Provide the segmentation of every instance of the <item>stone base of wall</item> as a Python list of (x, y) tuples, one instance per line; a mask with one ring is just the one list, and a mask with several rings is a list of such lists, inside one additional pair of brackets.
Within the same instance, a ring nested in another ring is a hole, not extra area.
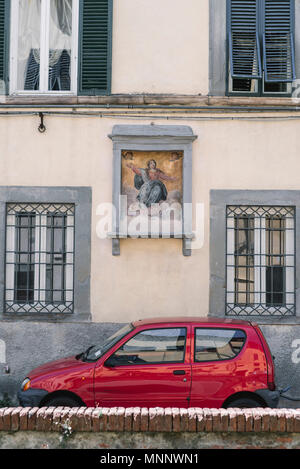
[(300, 409), (212, 409), (134, 408), (72, 408), (56, 407), (30, 408), (13, 407), (0, 409), (0, 449), (56, 449), (60, 448), (79, 449), (184, 449), (207, 449), (211, 448), (242, 449), (300, 449)]

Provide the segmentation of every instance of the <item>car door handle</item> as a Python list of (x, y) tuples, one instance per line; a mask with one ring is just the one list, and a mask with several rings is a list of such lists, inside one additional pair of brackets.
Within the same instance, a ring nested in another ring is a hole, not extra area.
[(174, 370), (173, 373), (175, 375), (185, 375), (185, 371), (183, 370)]

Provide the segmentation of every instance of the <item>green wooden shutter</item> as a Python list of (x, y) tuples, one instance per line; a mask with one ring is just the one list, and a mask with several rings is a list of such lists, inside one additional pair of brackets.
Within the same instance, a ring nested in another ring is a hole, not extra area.
[(258, 33), (258, 0), (230, 0), (228, 3), (228, 19), (229, 17), (228, 26), (229, 56), (230, 62), (230, 73), (233, 78), (262, 78), (260, 47)]
[(293, 0), (274, 1), (265, 0), (264, 5), (264, 22), (263, 43), (265, 82), (292, 82), (295, 78), (294, 38), (294, 4)]
[(111, 46), (112, 24), (112, 0), (81, 0), (80, 15), (80, 46), (79, 75), (79, 94), (90, 95), (109, 94), (111, 81)]

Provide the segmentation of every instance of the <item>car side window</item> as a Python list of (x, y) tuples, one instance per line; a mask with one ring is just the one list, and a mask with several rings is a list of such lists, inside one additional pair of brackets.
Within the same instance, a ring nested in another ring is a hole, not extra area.
[(121, 365), (136, 364), (174, 363), (183, 362), (184, 358), (186, 338), (186, 328), (162, 328), (142, 331), (130, 339), (120, 348), (114, 353), (110, 359), (115, 366)]
[(236, 329), (223, 329), (201, 328), (197, 328), (195, 331), (195, 355), (194, 353), (195, 362), (212, 361), (217, 361), (231, 359), (237, 356), (241, 351), (246, 340), (246, 335), (244, 331)]

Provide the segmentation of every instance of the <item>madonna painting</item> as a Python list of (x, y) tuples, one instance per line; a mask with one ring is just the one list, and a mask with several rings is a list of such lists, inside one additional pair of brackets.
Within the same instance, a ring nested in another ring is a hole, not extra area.
[(122, 195), (127, 195), (127, 216), (136, 216), (139, 210), (147, 208), (150, 216), (156, 216), (158, 212), (162, 212), (166, 206), (182, 204), (182, 168), (183, 152), (161, 151), (163, 152), (122, 151)]

